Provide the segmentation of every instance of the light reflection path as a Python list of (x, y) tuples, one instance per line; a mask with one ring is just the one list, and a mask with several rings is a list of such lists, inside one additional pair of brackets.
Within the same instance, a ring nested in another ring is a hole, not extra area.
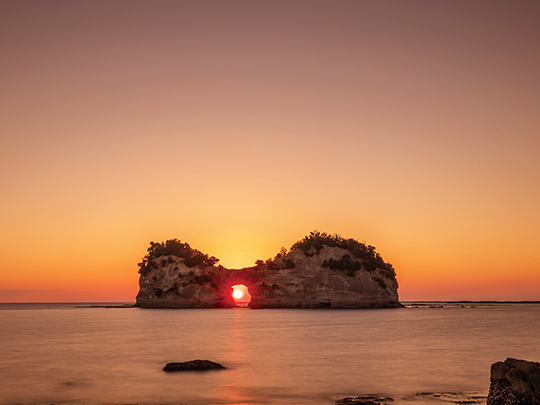
[(223, 398), (227, 404), (234, 405), (244, 405), (252, 402), (249, 399), (248, 389), (246, 386), (247, 381), (240, 378), (242, 375), (236, 368), (246, 364), (245, 327), (245, 318), (246, 312), (250, 310), (246, 308), (232, 308), (233, 314), (231, 322), (229, 346), (229, 357), (234, 360), (235, 364), (228, 370), (224, 373)]

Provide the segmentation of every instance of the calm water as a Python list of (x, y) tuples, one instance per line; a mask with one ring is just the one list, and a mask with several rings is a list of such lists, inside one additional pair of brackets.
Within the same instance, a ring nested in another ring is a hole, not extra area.
[[(0, 403), (144, 403), (227, 404), (332, 404), (332, 398), (365, 393), (383, 393), (394, 397), (399, 405), (403, 396), (423, 391), (475, 391), (487, 395), (490, 364), (510, 357), (540, 361), (540, 305), (525, 304), (480, 306), (476, 308), (438, 308), (370, 310), (251, 310), (247, 309), (157, 310), (130, 308), (81, 308), (73, 304), (41, 305), (0, 304)], [(221, 362), (228, 370), (199, 373), (166, 373), (161, 370), (167, 362), (201, 358)], [(419, 400), (407, 404), (423, 403)]]

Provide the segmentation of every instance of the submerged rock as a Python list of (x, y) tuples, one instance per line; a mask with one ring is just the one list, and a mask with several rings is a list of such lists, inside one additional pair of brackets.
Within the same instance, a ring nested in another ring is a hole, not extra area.
[(411, 401), (421, 400), (423, 404), (427, 399), (430, 403), (434, 400), (450, 403), (461, 404), (476, 404), (485, 403), (486, 396), (480, 395), (476, 392), (465, 392), (460, 391), (456, 392), (418, 392), (414, 394), (406, 395), (402, 400)]
[(487, 401), (487, 405), (540, 405), (540, 363), (508, 358), (503, 362), (494, 363), (491, 367), (490, 389)]
[(167, 363), (163, 370), (168, 372), (179, 371), (199, 371), (216, 370), (225, 369), (225, 367), (218, 363), (207, 360), (191, 360), (193, 361), (181, 362), (177, 362)]
[(335, 405), (387, 405), (388, 403), (393, 401), (393, 398), (379, 395), (375, 394), (366, 394), (368, 395), (363, 395), (355, 397), (348, 397), (340, 399), (335, 402)]

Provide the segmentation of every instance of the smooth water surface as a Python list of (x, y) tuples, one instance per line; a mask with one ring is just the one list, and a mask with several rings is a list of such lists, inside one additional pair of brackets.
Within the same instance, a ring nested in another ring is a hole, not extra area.
[[(413, 308), (374, 310), (279, 310), (223, 309), (160, 310), (133, 308), (96, 308), (65, 304), (57, 305), (0, 304), (0, 403), (82, 403), (91, 404), (114, 403), (251, 404), (331, 404), (333, 398), (368, 393), (381, 393), (394, 397), (399, 404), (406, 394), (430, 391), (476, 391), (486, 396), (489, 385), (489, 370), (492, 363), (511, 357), (540, 361), (540, 304), (487, 305), (474, 308)], [(228, 370), (197, 373), (166, 373), (161, 370), (167, 362), (206, 359), (224, 364)]]

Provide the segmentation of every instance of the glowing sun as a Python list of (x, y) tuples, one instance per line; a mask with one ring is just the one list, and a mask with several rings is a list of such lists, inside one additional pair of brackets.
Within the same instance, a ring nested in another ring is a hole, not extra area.
[(237, 300), (242, 298), (244, 296), (244, 292), (240, 289), (238, 288), (234, 288), (233, 290), (232, 297)]
[(232, 291), (231, 296), (234, 301), (238, 307), (248, 307), (251, 300), (251, 296), (245, 284), (236, 284), (231, 287)]

